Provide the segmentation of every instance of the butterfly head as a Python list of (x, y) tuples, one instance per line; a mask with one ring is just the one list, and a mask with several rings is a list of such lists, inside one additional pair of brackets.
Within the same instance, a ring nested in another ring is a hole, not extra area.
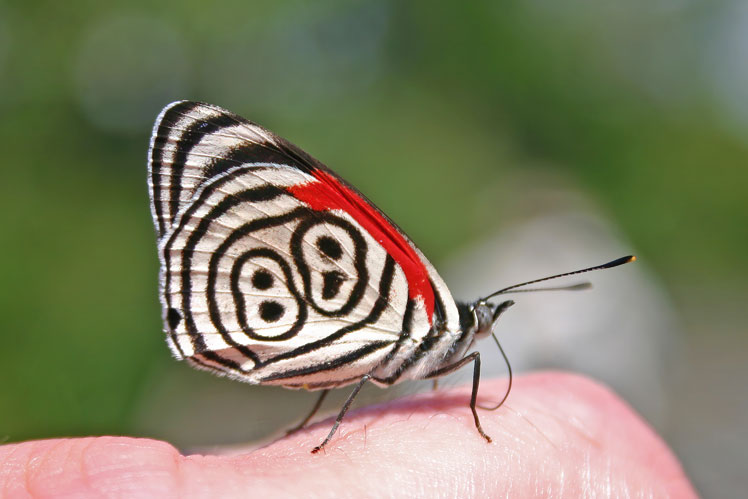
[(501, 314), (507, 309), (514, 304), (514, 301), (509, 300), (496, 304), (483, 300), (479, 300), (472, 305), (472, 311), (476, 330), (475, 335), (476, 338), (482, 338), (487, 336), (491, 333)]

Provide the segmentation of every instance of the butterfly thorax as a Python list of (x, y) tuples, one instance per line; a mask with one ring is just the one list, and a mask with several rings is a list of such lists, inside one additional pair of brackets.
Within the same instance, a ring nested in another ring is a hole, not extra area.
[[(447, 321), (437, 321), (424, 337), (417, 341), (412, 342), (406, 347), (402, 347), (409, 352), (398, 357), (393, 357), (389, 362), (385, 362), (373, 373), (375, 382), (381, 385), (389, 385), (406, 380), (428, 379), (435, 372), (463, 357), (473, 344), (479, 332), (486, 328), (485, 320), (491, 317), (491, 310), (475, 309), (475, 304), (455, 303), (459, 316), (459, 326), (452, 329)], [(475, 312), (480, 311), (480, 315)]]

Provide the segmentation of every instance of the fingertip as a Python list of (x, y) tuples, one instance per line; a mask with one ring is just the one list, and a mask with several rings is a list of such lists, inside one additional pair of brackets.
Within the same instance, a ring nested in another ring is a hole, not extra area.
[[(296, 469), (300, 480), (304, 480), (307, 461), (316, 470), (322, 461), (331, 466), (345, 466), (349, 477), (360, 475), (350, 483), (351, 490), (366, 486), (383, 486), (383, 479), (395, 470), (404, 469), (416, 470), (422, 481), (411, 476), (408, 486), (434, 492), (448, 490), (460, 495), (478, 483), (492, 494), (503, 495), (509, 490), (530, 495), (539, 488), (563, 495), (567, 494), (640, 492), (644, 494), (695, 497), (694, 492), (677, 459), (664, 442), (640, 416), (608, 387), (587, 377), (563, 372), (541, 372), (515, 378), (515, 387), (506, 403), (497, 411), (479, 411), (480, 421), (493, 443), (487, 443), (476, 430), (468, 404), (470, 392), (467, 387), (414, 396), (350, 413), (323, 453), (304, 455), (316, 462), (300, 459)], [(310, 448), (319, 443), (329, 429), (331, 421), (326, 420), (289, 439), (284, 439), (266, 448), (265, 452), (287, 453), (299, 448)], [(488, 380), (480, 385), (483, 399), (490, 393), (502, 393), (506, 380)], [(461, 469), (459, 477), (453, 472)]]
[(609, 387), (598, 381), (575, 373), (549, 371), (533, 373), (523, 377), (519, 383), (511, 406), (521, 413), (522, 417), (557, 448), (565, 449), (561, 455), (570, 469), (581, 477), (590, 477), (588, 481), (580, 480), (576, 483), (584, 489), (593, 489), (598, 485), (617, 486), (619, 491), (632, 487), (655, 496), (696, 497), (695, 492), (680, 463), (663, 439), (657, 434), (647, 421)]

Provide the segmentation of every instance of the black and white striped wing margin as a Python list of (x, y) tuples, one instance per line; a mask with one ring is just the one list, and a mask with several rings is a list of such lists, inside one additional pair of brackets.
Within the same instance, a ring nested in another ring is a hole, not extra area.
[(345, 384), (410, 354), (408, 349), (431, 332), (436, 313), (444, 323), (458, 320), (454, 302), (438, 275), (407, 238), (397, 239), (398, 230), (363, 198), (313, 158), (265, 129), (217, 107), (193, 102), (178, 102), (167, 106), (156, 121), (149, 156), (149, 180), (152, 212), (159, 242), (161, 299), (167, 340), (175, 356), (207, 369), (251, 383), (279, 384), (289, 387), (324, 388)]
[(290, 164), (307, 171), (316, 166), (313, 159), (291, 144), (263, 128), (216, 106), (188, 101), (180, 101), (168, 105), (159, 115), (154, 126), (149, 153), (149, 185), (151, 196), (151, 207), (158, 238), (162, 238), (174, 222), (179, 211), (191, 201), (196, 191), (204, 182), (233, 167), (245, 164), (260, 163)]

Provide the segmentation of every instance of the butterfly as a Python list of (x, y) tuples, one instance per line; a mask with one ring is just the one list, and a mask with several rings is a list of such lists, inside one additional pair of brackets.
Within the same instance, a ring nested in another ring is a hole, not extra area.
[[(476, 340), (490, 335), (500, 315), (514, 302), (491, 303), (491, 297), (546, 278), (515, 285), (470, 303), (457, 302), (433, 266), (402, 230), (360, 192), (312, 156), (263, 127), (216, 106), (198, 102), (180, 101), (165, 106), (154, 126), (148, 158), (148, 181), (160, 263), (160, 297), (166, 340), (174, 356), (198, 368), (245, 382), (322, 391), (316, 405), (296, 430), (309, 421), (331, 388), (356, 384), (326, 439), (311, 452), (317, 452), (331, 440), (355, 396), (367, 381), (383, 387), (407, 380), (436, 379), (473, 362), (474, 372), (470, 407), (478, 433), (489, 443), (491, 439), (482, 429), (476, 407), (480, 373), (480, 353), (470, 350)], [(627, 257), (582, 271), (615, 266), (634, 258)]]

